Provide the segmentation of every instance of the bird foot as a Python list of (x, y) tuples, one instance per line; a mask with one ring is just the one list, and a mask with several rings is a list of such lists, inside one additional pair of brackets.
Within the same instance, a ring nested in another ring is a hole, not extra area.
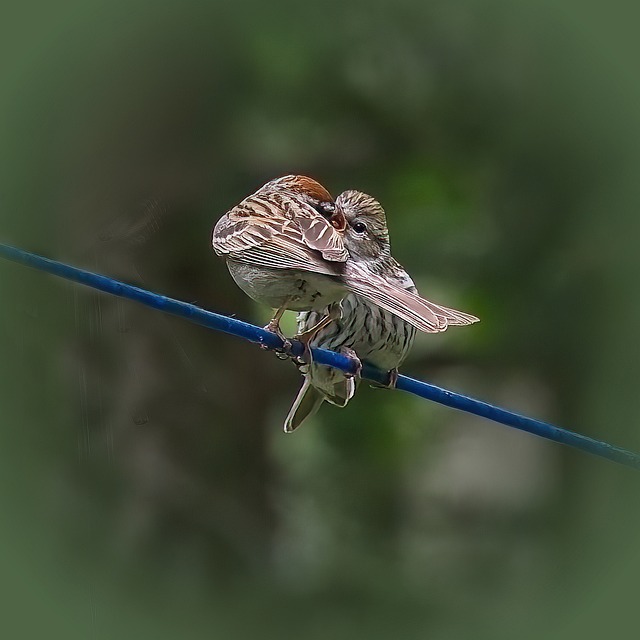
[(354, 350), (349, 347), (341, 347), (339, 352), (354, 361), (356, 369), (355, 373), (344, 372), (345, 377), (350, 378), (360, 378), (361, 373), (363, 365), (361, 361)]
[(326, 315), (318, 322), (310, 328), (293, 336), (292, 339), (297, 340), (303, 344), (303, 353), (297, 359), (300, 364), (307, 364), (311, 365), (313, 362), (313, 356), (310, 345), (311, 341), (315, 339), (319, 332), (329, 325), (332, 321), (342, 318), (342, 309), (341, 302), (337, 302), (330, 306)]
[(396, 387), (399, 375), (398, 370), (397, 368), (394, 368), (389, 371), (389, 380), (386, 386), (386, 388), (391, 389), (395, 389)]
[(389, 378), (386, 384), (378, 383), (370, 384), (371, 388), (376, 389), (395, 389), (396, 387), (399, 375), (397, 367), (389, 371), (388, 374)]
[[(272, 319), (267, 325), (263, 327), (265, 330), (275, 334), (281, 339), (283, 343), (282, 347), (278, 347), (273, 349), (277, 357), (284, 360), (294, 357), (291, 351), (292, 349), (292, 343), (282, 332), (279, 325), (279, 321), (276, 319)], [(259, 345), (264, 349), (271, 349), (266, 345)]]

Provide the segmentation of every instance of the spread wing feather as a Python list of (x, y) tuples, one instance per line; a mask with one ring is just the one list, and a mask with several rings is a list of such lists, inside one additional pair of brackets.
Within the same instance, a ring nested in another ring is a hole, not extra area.
[(432, 333), (444, 331), (451, 325), (467, 325), (479, 321), (474, 316), (432, 303), (409, 290), (395, 286), (380, 276), (369, 271), (365, 273), (357, 263), (350, 262), (347, 266), (344, 278), (346, 286), (353, 291), (399, 317), (423, 332)]

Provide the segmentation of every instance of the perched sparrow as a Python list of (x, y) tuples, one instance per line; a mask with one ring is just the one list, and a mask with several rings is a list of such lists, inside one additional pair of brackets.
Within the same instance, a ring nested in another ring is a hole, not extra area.
[[(396, 384), (397, 370), (409, 352), (415, 336), (414, 326), (391, 311), (372, 302), (370, 285), (364, 289), (368, 297), (350, 293), (341, 301), (342, 316), (317, 332), (308, 345), (340, 352), (390, 372), (390, 387)], [(391, 256), (389, 238), (384, 210), (376, 200), (362, 192), (348, 191), (336, 198), (336, 210), (345, 214), (347, 225), (344, 242), (350, 254), (351, 272), (364, 281), (376, 281), (380, 296), (393, 296), (394, 300), (402, 299), (399, 291), (417, 297), (413, 281), (400, 264)], [(284, 428), (287, 433), (293, 431), (308, 417), (314, 414), (325, 400), (343, 408), (355, 393), (357, 380), (337, 369), (312, 363), (299, 367), (303, 374), (303, 384), (286, 419)], [(475, 317), (424, 301), (433, 315), (434, 331), (441, 330), (440, 321), (455, 325), (470, 324), (477, 321)], [(298, 313), (298, 330), (302, 332), (317, 324), (327, 310)]]
[(255, 300), (278, 310), (267, 327), (285, 339), (279, 328), (279, 321), (285, 310), (319, 310), (340, 300), (347, 293), (341, 277), (348, 256), (343, 240), (346, 223), (342, 214), (336, 211), (332, 195), (321, 185), (309, 177), (289, 175), (269, 182), (225, 214), (216, 224), (212, 236), (212, 245), (217, 254), (226, 258), (227, 265), (234, 280), (245, 293)]

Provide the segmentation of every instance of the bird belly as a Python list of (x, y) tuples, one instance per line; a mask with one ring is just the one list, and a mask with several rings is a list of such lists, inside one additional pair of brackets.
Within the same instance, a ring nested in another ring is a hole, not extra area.
[[(360, 359), (382, 369), (389, 370), (400, 366), (410, 349), (416, 332), (412, 326), (398, 317), (354, 294), (348, 294), (341, 302), (342, 314), (341, 318), (333, 322), (316, 335), (310, 345), (337, 351), (344, 346), (354, 350)], [(302, 331), (314, 325), (323, 317), (324, 312), (313, 312), (299, 316), (298, 330)]]
[(330, 276), (297, 270), (285, 269), (274, 269), (249, 265), (228, 259), (227, 264), (231, 275), (238, 286), (251, 298), (263, 304), (276, 308), (284, 308), (295, 311), (315, 311), (320, 310), (341, 299), (346, 292), (343, 286), (337, 279)]
[[(354, 294), (348, 294), (341, 302), (342, 316), (320, 331), (311, 342), (309, 346), (338, 351), (346, 347), (354, 350), (360, 360), (387, 371), (398, 368), (402, 364), (412, 345), (417, 330), (407, 322)], [(333, 395), (345, 378), (343, 371), (312, 363), (307, 370), (313, 385), (327, 396)], [(326, 314), (321, 311), (299, 314), (298, 319), (298, 331), (303, 331), (313, 326)]]

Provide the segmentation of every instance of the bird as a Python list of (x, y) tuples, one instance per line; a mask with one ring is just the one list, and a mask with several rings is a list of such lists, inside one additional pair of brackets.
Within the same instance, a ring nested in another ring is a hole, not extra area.
[(212, 245), (216, 254), (225, 258), (230, 274), (238, 286), (252, 299), (276, 309), (276, 313), (265, 328), (275, 333), (287, 342), (279, 327), (280, 320), (285, 310), (318, 310), (330, 306), (344, 297), (346, 290), (340, 278), (348, 257), (343, 240), (346, 222), (340, 213), (336, 212), (333, 197), (321, 184), (309, 177), (300, 175), (288, 175), (268, 182), (222, 216), (215, 225), (212, 234)]
[(288, 175), (269, 182), (223, 215), (213, 229), (211, 241), (216, 254), (225, 258), (232, 277), (241, 289), (253, 299), (276, 309), (276, 313), (265, 328), (277, 334), (285, 343), (291, 345), (280, 329), (280, 320), (285, 310), (304, 311), (326, 310), (324, 317), (301, 338), (311, 340), (316, 332), (332, 322), (338, 313), (337, 304), (351, 291), (425, 332), (445, 331), (448, 325), (462, 325), (477, 321), (476, 317), (430, 303), (415, 293), (387, 279), (377, 271), (377, 262), (369, 260), (365, 231), (361, 231), (358, 222), (348, 228), (344, 212), (324, 187), (312, 178), (300, 175)]
[[(398, 369), (408, 355), (416, 335), (416, 327), (389, 309), (378, 305), (368, 286), (361, 290), (370, 295), (364, 296), (351, 290), (340, 303), (341, 316), (317, 331), (310, 341), (309, 346), (336, 351), (355, 359), (359, 372), (362, 360), (389, 372), (389, 387), (395, 387)], [(406, 292), (412, 296), (418, 296), (415, 284), (404, 268), (392, 256), (385, 212), (381, 204), (371, 196), (359, 191), (350, 190), (340, 194), (336, 200), (336, 210), (343, 213), (346, 219), (345, 244), (350, 255), (351, 273), (364, 282), (376, 281), (381, 296), (393, 296), (396, 301), (401, 298), (398, 292)], [(360, 377), (311, 362), (297, 363), (303, 376), (302, 386), (285, 420), (284, 432), (291, 433), (318, 410), (325, 401), (340, 407), (345, 407), (355, 393)], [(425, 301), (435, 318), (445, 320), (448, 325), (464, 325), (479, 321), (476, 317)], [(297, 319), (299, 332), (304, 332), (319, 322), (328, 310), (300, 311)], [(433, 332), (443, 329), (434, 328)]]

